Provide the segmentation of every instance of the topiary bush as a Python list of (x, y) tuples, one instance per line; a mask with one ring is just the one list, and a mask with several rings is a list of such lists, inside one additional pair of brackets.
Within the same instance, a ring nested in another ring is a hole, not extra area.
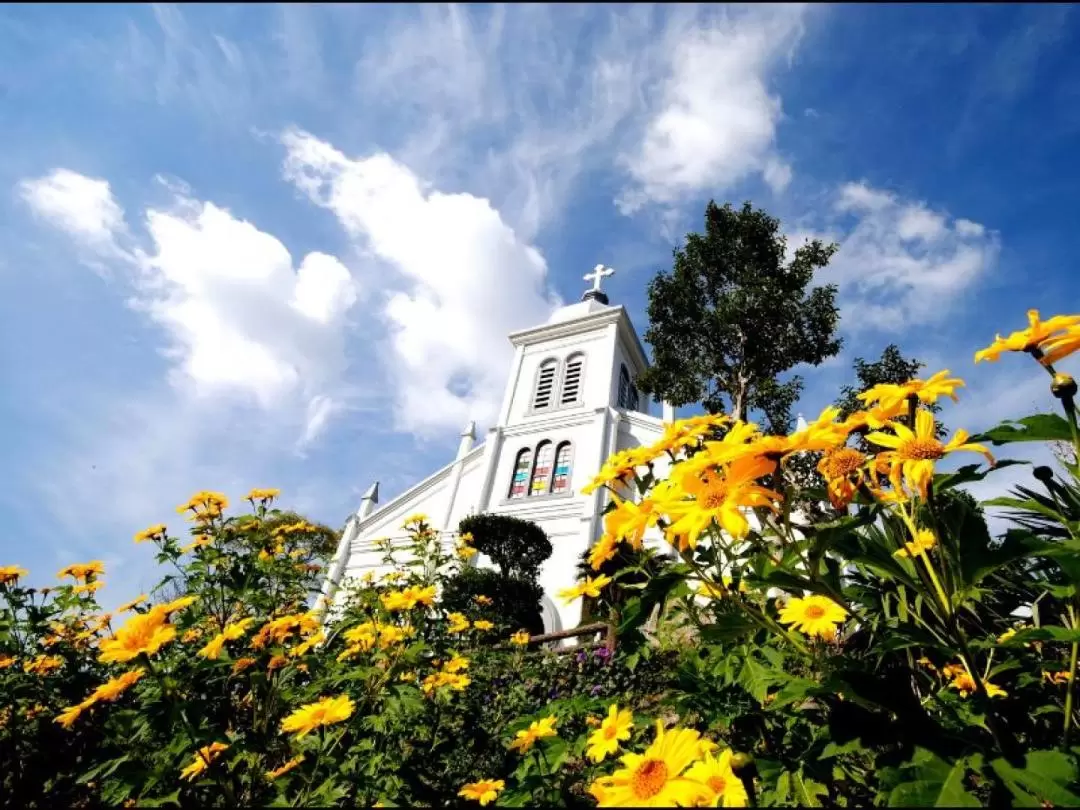
[(462, 612), (506, 626), (512, 630), (525, 629), (532, 635), (542, 634), (544, 629), (540, 601), (544, 591), (535, 581), (514, 576), (505, 576), (500, 572), (488, 569), (463, 568), (459, 573), (449, 579), (445, 585), (442, 600), (447, 610)]
[(532, 580), (537, 578), (542, 564), (551, 556), (552, 546), (543, 530), (533, 522), (509, 516), (489, 514), (467, 516), (459, 524), (459, 533), (472, 535), (472, 545), (476, 550), (490, 558), (504, 576)]

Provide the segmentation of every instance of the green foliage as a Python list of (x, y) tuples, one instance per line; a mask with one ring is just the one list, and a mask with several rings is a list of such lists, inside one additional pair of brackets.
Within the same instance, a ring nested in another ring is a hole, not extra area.
[(778, 377), (799, 364), (816, 365), (839, 352), (841, 342), (835, 335), (838, 318), (835, 285), (808, 288), (816, 271), (826, 266), (838, 247), (813, 240), (797, 248), (790, 260), (785, 259), (786, 243), (778, 220), (748, 203), (738, 210), (710, 202), (706, 208), (704, 234), (688, 233), (685, 246), (675, 251), (673, 270), (659, 273), (649, 284), (649, 327), (644, 336), (652, 348), (653, 365), (638, 378), (639, 389), (677, 405), (701, 402), (710, 413), (728, 411), (744, 419), (752, 411), (762, 412), (771, 433), (784, 433), (790, 428), (791, 409), (803, 386), (797, 375), (782, 383)]
[(480, 514), (468, 516), (461, 521), (458, 528), (459, 534), (471, 534), (473, 538), (472, 544), (479, 552), (488, 556), (504, 576), (535, 580), (543, 563), (550, 557), (552, 550), (550, 542), (541, 528), (534, 523), (507, 515)]
[[(544, 591), (535, 581), (512, 576), (506, 576), (497, 571), (467, 567), (447, 580), (441, 601), (447, 610), (474, 614), (479, 618), (486, 618), (512, 630), (525, 629), (535, 636), (543, 633), (543, 621), (540, 601)], [(491, 604), (479, 604), (477, 597), (485, 597), (491, 600)]]

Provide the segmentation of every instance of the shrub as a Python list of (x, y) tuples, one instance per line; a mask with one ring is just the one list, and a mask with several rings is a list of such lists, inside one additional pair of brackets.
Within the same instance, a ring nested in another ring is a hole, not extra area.
[[(544, 629), (541, 607), (542, 589), (535, 581), (504, 575), (500, 572), (487, 569), (465, 568), (448, 579), (444, 587), (442, 603), (448, 611), (473, 612), (477, 617), (489, 619), (511, 630), (525, 629), (535, 635), (543, 633)], [(485, 604), (487, 598), (491, 600), (490, 604)]]
[(536, 581), (541, 565), (551, 556), (552, 547), (545, 533), (535, 523), (510, 516), (490, 514), (479, 514), (466, 517), (460, 523), (458, 529), (460, 535), (471, 534), (473, 547), (490, 558), (504, 576)]

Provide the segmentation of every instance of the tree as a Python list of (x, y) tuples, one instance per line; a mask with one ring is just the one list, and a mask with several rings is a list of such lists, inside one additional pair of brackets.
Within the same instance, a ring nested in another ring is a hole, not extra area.
[(711, 413), (727, 411), (745, 420), (752, 410), (763, 413), (769, 433), (787, 432), (791, 426), (791, 408), (802, 390), (802, 379), (796, 375), (782, 383), (778, 376), (802, 363), (816, 366), (839, 351), (842, 342), (835, 335), (839, 315), (834, 284), (808, 288), (816, 271), (826, 266), (838, 247), (815, 239), (796, 249), (788, 261), (786, 241), (778, 220), (747, 203), (739, 210), (709, 202), (705, 214), (705, 233), (688, 233), (685, 246), (675, 250), (673, 271), (660, 271), (650, 283), (648, 313), (650, 324), (645, 336), (653, 351), (653, 364), (638, 380), (639, 389), (678, 406), (700, 402)]
[[(854, 365), (857, 384), (843, 386), (839, 397), (834, 403), (840, 410), (843, 419), (855, 412), (865, 408), (865, 404), (857, 396), (880, 384), (902, 384), (916, 377), (925, 364), (914, 358), (905, 358), (895, 344), (890, 344), (883, 350), (879, 359), (873, 362), (868, 362), (862, 358), (855, 358)], [(858, 442), (860, 449), (867, 453), (875, 452), (879, 449), (860, 436)], [(940, 406), (934, 402), (926, 407), (936, 414), (940, 411)], [(946, 432), (939, 422), (936, 427), (939, 438)], [(909, 419), (906, 414), (898, 417), (896, 421), (907, 424)]]
[(459, 523), (458, 534), (472, 534), (472, 545), (477, 551), (488, 556), (499, 568), (503, 576), (515, 576), (526, 579), (534, 579), (538, 576), (540, 567), (552, 554), (552, 546), (543, 530), (533, 522), (506, 515), (479, 514), (466, 517)]

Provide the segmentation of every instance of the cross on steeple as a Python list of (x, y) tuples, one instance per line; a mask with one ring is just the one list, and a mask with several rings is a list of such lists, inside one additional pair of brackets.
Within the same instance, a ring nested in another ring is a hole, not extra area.
[(601, 290), (601, 283), (603, 279), (614, 274), (615, 270), (602, 264), (597, 264), (592, 273), (585, 274), (584, 280), (593, 282), (591, 289), (587, 290), (583, 296), (583, 300), (595, 299), (604, 304), (608, 303), (607, 295)]

